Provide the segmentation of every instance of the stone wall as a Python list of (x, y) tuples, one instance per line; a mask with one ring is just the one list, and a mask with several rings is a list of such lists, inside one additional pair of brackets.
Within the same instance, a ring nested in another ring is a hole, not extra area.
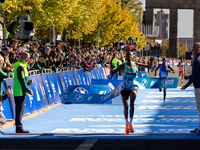
[(178, 9), (193, 9), (194, 11), (194, 19), (193, 17), (194, 22), (193, 35), (194, 43), (196, 42), (200, 42), (200, 0), (146, 0), (146, 17), (145, 15), (146, 22), (147, 24), (151, 24), (152, 26), (153, 20), (153, 9), (160, 8), (165, 9), (169, 9), (170, 11), (170, 18), (169, 24), (170, 22), (169, 41), (169, 57), (173, 57), (173, 58), (177, 57), (177, 29), (178, 13)]
[(172, 8), (183, 9), (199, 9), (200, 11), (200, 0), (146, 0), (146, 7), (149, 8), (159, 8), (168, 9)]

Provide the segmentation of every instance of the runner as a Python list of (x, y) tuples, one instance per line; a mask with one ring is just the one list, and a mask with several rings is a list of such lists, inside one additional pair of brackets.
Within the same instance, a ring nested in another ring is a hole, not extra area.
[[(133, 127), (132, 126), (134, 110), (134, 104), (136, 97), (137, 93), (137, 89), (135, 85), (131, 84), (133, 85), (128, 89), (129, 88), (124, 88), (124, 90), (122, 86), (122, 89), (121, 94), (124, 110), (124, 115), (126, 123), (125, 133), (126, 131), (127, 135), (129, 132), (133, 133), (134, 131)], [(121, 70), (122, 70), (123, 76), (124, 85), (127, 85), (124, 83), (128, 83), (129, 86), (130, 82), (131, 79), (133, 84), (133, 80), (136, 76), (137, 67), (140, 66), (142, 66), (148, 68), (148, 66), (144, 64), (132, 61), (134, 57), (133, 53), (131, 51), (127, 51), (126, 56), (126, 60), (128, 61), (119, 66), (114, 70), (112, 72), (113, 74)], [(128, 120), (128, 110), (129, 96), (130, 98), (130, 123)], [(124, 82), (127, 81), (129, 82)]]
[[(155, 71), (155, 75), (156, 77), (156, 72), (159, 68), (160, 69), (159, 72), (159, 78), (168, 78), (168, 73), (171, 69), (172, 73), (176, 73), (174, 71), (170, 66), (170, 65), (167, 64), (166, 59), (167, 58), (163, 57), (162, 62), (162, 64), (159, 64)], [(164, 92), (164, 98), (163, 102), (165, 105), (166, 91), (168, 89), (165, 88), (163, 92)], [(163, 89), (159, 89), (160, 93), (162, 90)]]
[(185, 66), (185, 62), (184, 64), (183, 60), (182, 58), (180, 63), (179, 61), (179, 64), (176, 66), (179, 67), (179, 78), (181, 78), (181, 83), (183, 83), (184, 76)]

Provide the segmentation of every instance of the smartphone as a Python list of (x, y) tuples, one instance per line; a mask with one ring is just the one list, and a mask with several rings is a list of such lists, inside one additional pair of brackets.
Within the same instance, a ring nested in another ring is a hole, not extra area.
[(8, 89), (12, 90), (11, 89), (11, 86), (9, 84)]

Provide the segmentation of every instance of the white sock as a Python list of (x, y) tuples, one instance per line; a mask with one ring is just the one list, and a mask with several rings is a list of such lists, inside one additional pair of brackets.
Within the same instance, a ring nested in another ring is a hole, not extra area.
[(125, 119), (126, 123), (126, 125), (129, 124), (128, 119)]
[(133, 118), (130, 118), (130, 124), (132, 124)]

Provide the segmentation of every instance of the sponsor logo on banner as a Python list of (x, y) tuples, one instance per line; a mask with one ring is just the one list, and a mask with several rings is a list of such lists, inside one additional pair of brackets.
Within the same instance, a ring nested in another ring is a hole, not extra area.
[(107, 91), (100, 91), (99, 94), (104, 95), (102, 94), (106, 94)]
[(84, 77), (82, 77), (83, 81), (83, 84), (86, 85), (86, 81)]
[(37, 97), (37, 101), (41, 101), (38, 91), (36, 85), (35, 88)]
[(78, 75), (79, 82), (82, 86), (82, 83), (80, 75)]
[(72, 85), (72, 82), (70, 78), (68, 78), (69, 84), (70, 85)]
[(75, 94), (75, 99), (77, 102), (81, 102), (83, 100), (83, 96), (81, 94), (77, 94), (76, 96)]
[(73, 93), (78, 93), (85, 94), (89, 94), (89, 93), (85, 88), (81, 87), (78, 87), (74, 89)]
[(145, 79), (142, 80), (142, 84), (145, 88), (147, 85), (147, 80)]
[(39, 84), (43, 98), (44, 100), (45, 98), (45, 91), (44, 86), (40, 85), (42, 84), (40, 82)]
[(32, 102), (33, 104), (32, 100), (33, 102), (33, 95), (32, 97), (29, 93), (28, 95), (30, 102), (30, 107), (32, 107)]
[(127, 79), (123, 81), (122, 89), (130, 89), (132, 87), (133, 83), (134, 82)]
[(68, 97), (67, 93), (62, 93), (64, 94), (60, 95), (61, 101), (62, 103), (66, 103), (68, 101)]
[(53, 82), (51, 80), (50, 83), (51, 81), (51, 86), (54, 94), (54, 98), (55, 98), (56, 92), (55, 86)]
[(174, 80), (172, 78), (171, 80), (167, 78), (168, 79), (166, 79), (160, 82), (163, 84), (162, 87), (164, 86), (173, 85), (174, 84)]
[(90, 101), (92, 100), (92, 96), (90, 96), (85, 100)]
[(111, 82), (108, 83), (108, 84), (111, 90), (111, 91), (115, 89), (115, 88)]
[(111, 93), (107, 94), (109, 95), (101, 96), (100, 100), (101, 99), (100, 103), (102, 103), (107, 100), (110, 100), (111, 98)]
[(46, 80), (45, 79), (46, 88), (47, 86), (48, 93), (50, 93), (50, 89), (48, 85), (48, 81)]
[(150, 86), (153, 86), (154, 85), (154, 81), (151, 81), (150, 84)]
[(59, 89), (59, 94), (61, 94), (61, 92), (60, 87), (58, 82), (57, 80), (58, 91)]

